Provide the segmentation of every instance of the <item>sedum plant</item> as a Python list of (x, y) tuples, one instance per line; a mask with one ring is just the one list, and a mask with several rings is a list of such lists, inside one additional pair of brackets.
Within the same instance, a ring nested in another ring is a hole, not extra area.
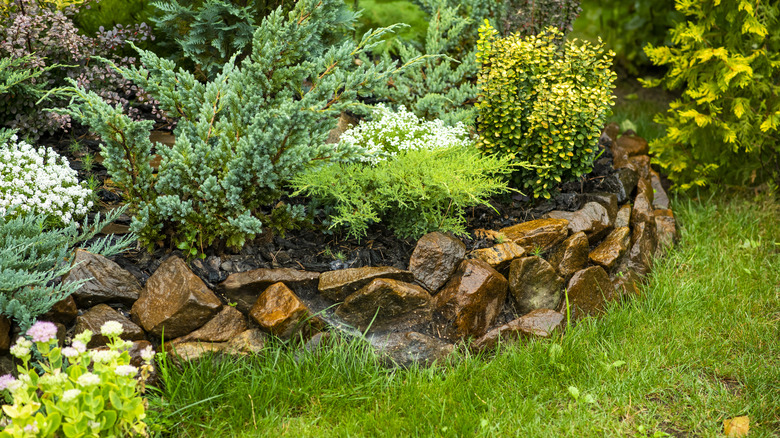
[(150, 164), (152, 147), (149, 137), (152, 121), (133, 122), (118, 108), (109, 105), (94, 93), (74, 88), (75, 98), (71, 108), (63, 111), (88, 125), (102, 137), (104, 164), (116, 185), (123, 189), (131, 205), (132, 227), (141, 241), (151, 247), (158, 242), (168, 241), (191, 253), (201, 251), (217, 239), (233, 247), (239, 247), (263, 230), (264, 222), (273, 216), (268, 207), (277, 204), (288, 180), (313, 163), (338, 157), (353, 152), (324, 143), (340, 112), (356, 104), (358, 96), (365, 95), (391, 72), (393, 66), (388, 62), (354, 67), (354, 58), (371, 47), (391, 29), (386, 28), (366, 33), (358, 44), (346, 38), (337, 44), (329, 44), (331, 22), (340, 22), (344, 7), (340, 0), (300, 0), (287, 15), (278, 9), (265, 18), (254, 34), (251, 55), (238, 65), (231, 60), (212, 81), (201, 83), (190, 73), (148, 51), (139, 51), (143, 67), (119, 68), (123, 75), (151, 93), (165, 111), (180, 117), (175, 131), (176, 141), (172, 148), (162, 147), (157, 150), (162, 159), (158, 173), (154, 175)]
[(665, 136), (650, 143), (651, 150), (655, 155), (654, 160), (682, 190), (715, 182), (743, 184), (780, 179), (780, 59), (780, 35), (776, 30), (780, 24), (780, 6), (775, 2), (759, 2), (743, 0), (711, 0), (703, 1), (677, 0), (675, 8), (688, 19), (679, 23), (671, 31), (673, 47), (647, 45), (644, 49), (653, 63), (670, 67), (663, 79), (644, 82), (648, 86), (663, 85), (670, 89), (684, 89), (681, 98), (671, 103), (667, 113), (657, 115), (655, 121), (667, 127)]
[(511, 157), (533, 165), (518, 169), (515, 178), (518, 187), (530, 190), (535, 197), (549, 198), (553, 190), (559, 183), (574, 179), (590, 171), (598, 149), (599, 134), (613, 103), (612, 89), (616, 74), (610, 70), (612, 53), (605, 51), (603, 44), (595, 45), (588, 42), (567, 41), (562, 47), (557, 43), (562, 37), (559, 30), (550, 28), (536, 36), (522, 38), (517, 34), (504, 38), (497, 38), (497, 31), (486, 21), (480, 32), (477, 59), (480, 65), (477, 127), (480, 134), (478, 145), (485, 153)]
[(487, 203), (490, 196), (507, 191), (506, 180), (513, 167), (507, 158), (484, 156), (474, 147), (464, 126), (448, 127), (440, 121), (423, 121), (402, 109), (396, 113), (380, 107), (374, 114), (374, 119), (345, 132), (341, 141), (349, 146), (362, 146), (368, 149), (370, 160), (363, 162), (332, 163), (299, 175), (291, 182), (299, 194), (303, 193), (334, 210), (330, 219), (333, 227), (346, 226), (349, 235), (358, 238), (365, 236), (371, 223), (383, 222), (400, 238), (417, 238), (431, 231), (448, 231), (465, 235), (465, 208)]
[[(109, 339), (108, 348), (86, 351), (93, 332), (87, 330), (75, 336), (70, 347), (60, 348), (57, 344), (57, 327), (51, 322), (37, 322), (25, 332), (28, 338), (20, 337), (10, 352), (21, 361), (16, 378), (9, 374), (0, 377), (0, 389), (11, 396), (12, 404), (2, 405), (5, 427), (0, 434), (0, 438), (53, 437), (121, 437), (146, 436), (145, 407), (142, 397), (145, 381), (152, 373), (154, 352), (150, 346), (141, 352), (144, 363), (140, 369), (131, 365), (128, 350), (134, 346), (132, 342), (120, 339), (123, 329), (119, 322), (109, 321), (102, 325), (101, 334)], [(33, 344), (44, 358), (34, 365), (30, 362)]]
[(68, 225), (72, 220), (82, 218), (92, 206), (92, 191), (83, 183), (79, 183), (76, 171), (70, 168), (67, 158), (61, 156), (50, 148), (42, 147), (36, 148), (24, 141), (19, 140), (16, 134), (9, 136), (0, 130), (0, 215), (38, 214), (46, 217), (46, 223), (52, 226)]

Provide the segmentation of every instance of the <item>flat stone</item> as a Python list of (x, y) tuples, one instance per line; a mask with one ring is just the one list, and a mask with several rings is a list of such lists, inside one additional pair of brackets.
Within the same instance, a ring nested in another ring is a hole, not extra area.
[(587, 237), (584, 232), (578, 232), (570, 236), (559, 245), (548, 258), (548, 262), (555, 268), (558, 273), (564, 280), (568, 280), (574, 273), (585, 267), (588, 260), (589, 243)]
[(527, 252), (538, 248), (544, 252), (562, 241), (568, 236), (568, 220), (547, 218), (534, 220), (522, 223), (501, 229), (500, 233), (504, 234), (509, 240), (524, 248)]
[(652, 260), (655, 254), (657, 244), (656, 229), (656, 225), (644, 222), (639, 222), (634, 226), (631, 238), (631, 248), (628, 253), (628, 267), (633, 270), (643, 278), (649, 272), (652, 266)]
[(594, 188), (598, 191), (604, 191), (616, 194), (619, 205), (626, 202), (629, 198), (637, 184), (639, 176), (636, 172), (626, 167), (621, 167), (616, 170), (616, 172), (601, 180)]
[(610, 223), (613, 224), (615, 220), (618, 210), (618, 204), (617, 197), (614, 193), (602, 192), (594, 192), (581, 195), (586, 202), (596, 202), (603, 206), (607, 211), (610, 219)]
[(107, 302), (118, 303), (131, 307), (139, 297), (142, 287), (136, 277), (122, 268), (116, 263), (100, 255), (90, 253), (82, 249), (77, 249), (73, 260), (74, 268), (62, 279), (65, 284), (82, 280), (88, 280), (71, 295), (79, 307), (84, 308)]
[(167, 344), (166, 348), (177, 362), (201, 360), (204, 356), (211, 354), (216, 354), (222, 352), (226, 347), (227, 343), (190, 342), (184, 342), (186, 343), (171, 344)]
[(556, 219), (564, 219), (568, 221), (568, 229), (571, 234), (580, 232), (584, 232), (591, 244), (597, 242), (607, 234), (612, 224), (608, 210), (598, 202), (588, 202), (583, 208), (575, 212), (555, 211), (550, 212), (546, 216)]
[(495, 348), (499, 341), (504, 342), (509, 342), (532, 337), (546, 338), (550, 337), (553, 331), (557, 329), (562, 328), (565, 317), (562, 313), (549, 309), (537, 309), (527, 314), (508, 323), (493, 329), (475, 341), (471, 346), (473, 350), (478, 351), (491, 350)]
[(41, 320), (61, 323), (67, 325), (74, 321), (78, 315), (78, 309), (75, 301), (71, 295), (55, 303), (53, 307), (45, 314), (40, 318)]
[(624, 204), (618, 211), (614, 224), (614, 228), (627, 227), (630, 225), (630, 220), (632, 208), (631, 204)]
[(561, 298), (564, 281), (550, 264), (542, 258), (534, 256), (514, 260), (511, 264), (508, 282), (509, 290), (517, 303), (519, 312), (525, 314), (537, 309), (543, 308), (554, 309), (559, 305)]
[(378, 278), (349, 296), (339, 307), (335, 313), (339, 317), (345, 322), (357, 328), (362, 332), (370, 327), (372, 331), (379, 330), (389, 327), (394, 329), (405, 328), (430, 320), (432, 311), (432, 297), (426, 290), (417, 285), (390, 279)]
[(310, 272), (284, 268), (276, 269), (268, 269), (262, 268), (243, 272), (230, 274), (227, 279), (217, 286), (217, 291), (223, 295), (230, 303), (236, 303), (236, 308), (243, 313), (248, 313), (260, 294), (273, 284), (281, 282), (294, 291), (302, 296), (315, 293), (320, 273)]
[[(600, 266), (595, 266), (576, 272), (569, 282), (567, 290), (571, 319), (576, 320), (589, 316), (594, 316), (603, 313), (606, 303), (615, 297), (615, 290), (605, 270)], [(566, 313), (564, 308), (561, 313)]]
[(645, 139), (636, 135), (626, 135), (624, 134), (615, 141), (613, 148), (613, 155), (615, 149), (622, 150), (630, 157), (640, 155), (645, 155), (649, 153), (649, 144)]
[(314, 316), (310, 309), (300, 299), (294, 292), (283, 283), (279, 282), (268, 287), (257, 299), (248, 315), (259, 324), (262, 329), (284, 340), (288, 339), (303, 330), (305, 335), (312, 331), (312, 327), (319, 327), (323, 325), (321, 319)]
[(382, 335), (369, 335), (368, 339), (370, 343), (377, 351), (386, 366), (393, 368), (398, 367), (407, 368), (415, 364), (425, 367), (432, 365), (436, 362), (441, 363), (454, 351), (454, 345), (436, 338), (416, 332), (396, 332)]
[(654, 209), (669, 209), (669, 199), (667, 194), (663, 187), (661, 181), (660, 176), (656, 171), (651, 170), (650, 175), (651, 186), (654, 192), (653, 205)]
[(207, 355), (222, 354), (226, 354), (234, 356), (245, 356), (251, 354), (258, 354), (263, 350), (267, 341), (267, 336), (258, 329), (249, 329), (239, 334), (227, 342), (186, 342), (175, 344), (167, 344), (166, 348), (178, 362), (199, 360)]
[(197, 342), (226, 342), (243, 332), (247, 329), (247, 321), (243, 314), (234, 307), (230, 306), (224, 306), (221, 311), (202, 327), (182, 337), (174, 339), (172, 343)]
[(105, 304), (98, 304), (81, 315), (77, 317), (74, 329), (75, 334), (81, 333), (87, 329), (93, 332), (93, 336), (87, 347), (92, 348), (106, 345), (109, 341), (108, 338), (101, 335), (101, 328), (107, 321), (117, 321), (123, 326), (123, 332), (119, 337), (124, 340), (136, 341), (145, 340), (145, 335), (142, 329), (136, 324), (112, 308)]
[(656, 228), (657, 246), (655, 256), (658, 257), (663, 257), (668, 249), (672, 247), (677, 239), (677, 235), (676, 220), (672, 211), (668, 209), (654, 209)]
[(645, 192), (639, 192), (635, 198), (631, 213), (630, 224), (632, 228), (636, 227), (638, 223), (644, 223), (655, 224), (654, 214), (654, 210), (652, 206), (652, 201), (647, 197)]
[(352, 268), (325, 272), (320, 275), (318, 289), (321, 295), (332, 301), (343, 301), (348, 296), (355, 292), (377, 278), (387, 278), (407, 282), (415, 281), (412, 272), (402, 270), (392, 267), (363, 267), (361, 268)]
[(9, 350), (12, 344), (11, 339), (11, 323), (9, 319), (4, 316), (0, 316), (0, 350)]
[(474, 258), (482, 260), (501, 273), (508, 267), (512, 260), (525, 256), (526, 251), (522, 247), (513, 242), (505, 242), (492, 247), (475, 250), (469, 254), (469, 258)]
[(257, 329), (249, 329), (240, 333), (227, 342), (225, 350), (228, 354), (242, 356), (259, 354), (264, 349), (267, 342), (267, 335)]
[(614, 230), (589, 254), (588, 258), (592, 262), (603, 267), (608, 270), (615, 266), (622, 255), (628, 250), (630, 243), (631, 232), (629, 227), (621, 227)]
[(409, 270), (417, 281), (433, 293), (443, 286), (464, 258), (466, 250), (465, 244), (459, 239), (451, 235), (438, 232), (431, 232), (419, 239), (409, 262)]
[(208, 288), (187, 266), (181, 258), (173, 256), (165, 260), (148, 280), (139, 298), (133, 306), (131, 312), (134, 321), (146, 330), (152, 336), (159, 337), (163, 335), (168, 339), (173, 339), (187, 334), (201, 327), (215, 315), (222, 307), (222, 303)]
[(463, 261), (449, 281), (434, 298), (434, 307), (444, 332), (444, 336), (452, 341), (461, 340), (468, 337), (480, 337), (493, 325), (501, 310), (507, 294), (507, 280), (499, 273), (484, 261), (476, 259), (468, 259)]

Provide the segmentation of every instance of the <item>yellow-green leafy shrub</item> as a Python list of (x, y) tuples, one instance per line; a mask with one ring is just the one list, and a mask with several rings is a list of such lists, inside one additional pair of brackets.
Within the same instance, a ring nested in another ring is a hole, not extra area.
[(663, 80), (645, 82), (650, 86), (663, 84), (669, 89), (684, 88), (681, 98), (671, 103), (669, 111), (656, 117), (655, 121), (668, 127), (666, 136), (653, 141), (650, 146), (656, 163), (660, 164), (679, 188), (683, 190), (717, 181), (738, 184), (763, 181), (780, 175), (780, 71), (780, 35), (777, 31), (780, 18), (779, 2), (761, 2), (742, 0), (721, 1), (717, 0), (698, 1), (678, 0), (675, 8), (689, 19), (671, 30), (673, 47), (647, 45), (645, 51), (655, 64), (670, 66)]
[(480, 29), (477, 60), (480, 65), (477, 125), (480, 135), (478, 146), (486, 153), (513, 156), (516, 160), (531, 163), (533, 168), (522, 167), (515, 173), (515, 180), (519, 187), (532, 191), (535, 197), (549, 198), (552, 190), (558, 183), (576, 178), (590, 171), (596, 154), (599, 134), (613, 103), (611, 91), (616, 75), (610, 68), (614, 54), (605, 50), (603, 44), (596, 45), (586, 42), (568, 41), (562, 46), (557, 43), (562, 37), (559, 30), (551, 27), (538, 35), (523, 38), (516, 34), (498, 39), (496, 30), (487, 22)]

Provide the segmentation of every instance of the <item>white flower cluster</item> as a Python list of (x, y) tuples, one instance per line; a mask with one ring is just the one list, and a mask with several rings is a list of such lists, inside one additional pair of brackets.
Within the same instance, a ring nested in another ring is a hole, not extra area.
[(74, 219), (85, 215), (92, 206), (92, 201), (89, 201), (90, 190), (78, 182), (75, 171), (69, 167), (67, 159), (60, 156), (50, 148), (36, 148), (12, 135), (8, 144), (0, 144), (0, 216), (15, 208), (23, 214), (28, 213), (43, 214), (59, 219), (66, 225)]
[(468, 129), (461, 122), (454, 126), (446, 126), (442, 120), (427, 121), (419, 119), (415, 114), (410, 112), (403, 106), (394, 112), (380, 104), (373, 113), (373, 120), (364, 122), (344, 132), (340, 138), (341, 142), (365, 150), (365, 156), (360, 160), (374, 164), (394, 156), (399, 152), (409, 150), (432, 149), (446, 148), (458, 146), (466, 146), (472, 143)]

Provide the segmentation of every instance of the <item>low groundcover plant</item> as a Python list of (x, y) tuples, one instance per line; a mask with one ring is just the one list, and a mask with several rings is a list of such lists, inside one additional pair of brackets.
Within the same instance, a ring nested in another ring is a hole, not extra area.
[[(0, 437), (111, 437), (146, 436), (145, 407), (141, 394), (144, 389), (144, 383), (151, 373), (154, 351), (149, 347), (141, 352), (145, 363), (140, 370), (131, 365), (128, 350), (133, 344), (120, 338), (123, 329), (121, 324), (115, 321), (106, 322), (101, 328), (101, 334), (109, 338), (108, 349), (95, 349), (87, 351), (86, 347), (93, 334), (88, 329), (76, 336), (70, 347), (61, 348), (57, 346), (57, 327), (52, 323), (38, 321), (26, 333), (30, 340), (20, 336), (10, 352), (23, 362), (18, 367), (18, 379), (9, 374), (0, 378), (0, 391), (10, 395), (13, 404), (2, 405), (4, 429)], [(30, 363), (33, 345), (44, 358), (34, 366)]]

